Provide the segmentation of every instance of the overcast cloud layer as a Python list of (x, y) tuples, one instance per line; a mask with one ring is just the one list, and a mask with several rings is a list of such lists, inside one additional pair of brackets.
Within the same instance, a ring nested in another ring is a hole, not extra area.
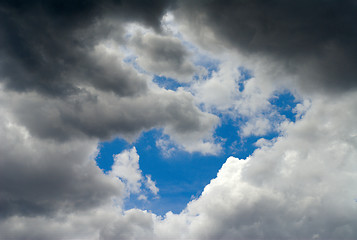
[[(357, 71), (357, 29), (357, 1), (187, 1), (183, 0), (171, 1), (80, 1), (0, 1), (0, 239), (357, 239), (357, 161)], [(168, 158), (171, 153), (169, 146), (191, 153), (197, 152), (203, 155), (220, 155), (223, 141), (214, 131), (221, 123), (221, 116), (235, 120), (247, 119), (240, 127), (236, 137), (263, 136), (274, 130), (280, 135), (272, 140), (260, 139), (254, 144), (258, 147), (248, 159), (229, 158), (199, 197), (192, 200), (180, 214), (169, 212), (163, 217), (142, 209), (124, 210), (123, 201), (133, 194), (146, 201), (148, 191), (155, 196), (161, 193), (152, 176), (142, 174), (135, 146), (115, 155), (111, 172), (103, 173), (95, 163), (99, 141), (121, 137), (132, 143), (145, 131), (161, 128), (163, 136), (155, 142)], [(287, 89), (300, 101), (294, 109), (297, 121), (291, 122), (277, 112), (269, 101), (275, 93)], [(162, 88), (155, 80), (156, 75), (171, 79), (177, 86), (171, 89)], [(212, 58), (217, 64), (213, 71), (206, 63)]]

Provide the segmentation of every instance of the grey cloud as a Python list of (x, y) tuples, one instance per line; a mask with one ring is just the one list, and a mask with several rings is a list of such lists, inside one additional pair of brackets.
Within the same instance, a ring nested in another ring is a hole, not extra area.
[[(116, 136), (126, 137), (129, 141), (134, 140), (141, 131), (150, 129), (155, 127), (160, 128), (164, 128), (180, 145), (189, 146), (188, 142), (199, 142), (209, 137), (213, 129), (218, 123), (218, 118), (214, 115), (200, 111), (194, 104), (192, 95), (182, 91), (176, 92), (160, 89), (156, 91), (150, 91), (134, 98), (130, 97), (123, 98), (112, 94), (104, 94), (100, 92), (87, 93), (83, 93), (71, 96), (65, 100), (57, 99), (49, 99), (33, 94), (12, 94), (12, 101), (5, 101), (14, 117), (14, 119), (29, 130), (32, 135), (42, 138), (63, 141), (88, 137), (105, 139), (109, 139)], [(193, 151), (201, 151), (198, 147)]]
[(61, 144), (53, 142), (39, 140), (28, 135), (27, 131), (23, 127), (9, 122), (9, 116), (3, 112), (1, 119), (4, 124), (0, 127), (1, 139), (0, 150), (1, 154), (0, 159), (0, 215), (2, 219), (11, 216), (51, 216), (59, 211), (68, 213), (82, 211), (100, 206), (105, 203), (113, 197), (121, 197), (124, 191), (122, 183), (110, 177), (104, 175), (96, 165), (93, 159), (97, 145), (96, 141), (89, 141), (85, 140), (77, 141), (73, 141)]
[[(207, 29), (213, 31), (213, 37), (223, 41), (227, 47), (231, 47), (248, 56), (265, 56), (283, 66), (290, 74), (299, 75), (299, 85), (305, 90), (316, 90), (320, 88), (333, 92), (345, 91), (357, 87), (356, 75), (357, 55), (357, 48), (355, 43), (357, 39), (357, 32), (355, 25), (357, 18), (357, 6), (356, 1), (338, 1), (334, 0), (320, 1), (262, 1), (258, 0), (248, 1), (241, 0), (235, 1), (180, 1), (180, 8), (176, 13), (177, 19), (185, 20), (185, 24), (192, 29), (193, 33), (197, 36), (205, 36)], [(206, 41), (205, 37), (201, 37), (197, 41)]]
[(137, 53), (139, 54), (138, 59), (138, 63), (144, 68), (159, 75), (162, 75), (173, 78), (180, 82), (187, 82), (191, 80), (196, 69), (189, 60), (190, 55), (179, 39), (169, 36), (161, 36), (150, 33), (144, 34), (137, 33), (132, 40), (133, 45)]
[[(78, 92), (78, 82), (88, 82), (101, 89), (114, 91), (119, 94), (124, 95), (133, 94), (132, 84), (140, 89), (145, 85), (140, 79), (126, 78), (126, 72), (111, 71), (107, 72), (108, 68), (96, 64), (97, 59), (93, 59), (89, 54), (100, 40), (108, 38), (115, 38), (120, 40), (122, 36), (122, 23), (130, 21), (138, 21), (159, 30), (160, 17), (170, 2), (164, 1), (93, 1), (60, 1), (56, 0), (48, 1), (33, 1), (1, 1), (0, 6), (0, 32), (1, 60), (0, 65), (1, 79), (8, 89), (19, 91), (36, 91), (49, 96), (60, 96), (73, 94)], [(130, 83), (134, 81), (139, 83)]]
[(100, 232), (100, 239), (103, 240), (128, 239), (155, 239), (153, 229), (154, 231), (154, 225), (153, 216), (149, 213), (136, 209), (133, 209), (126, 211), (124, 216), (113, 223), (104, 228)]

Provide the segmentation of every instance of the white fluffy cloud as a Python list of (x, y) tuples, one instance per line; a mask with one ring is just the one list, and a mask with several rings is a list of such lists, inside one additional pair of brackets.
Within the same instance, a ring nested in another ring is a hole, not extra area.
[(142, 177), (141, 171), (139, 167), (139, 156), (134, 146), (131, 150), (125, 150), (121, 153), (114, 156), (114, 162), (112, 166), (112, 170), (108, 173), (114, 177), (118, 177), (123, 180), (126, 184), (127, 188), (129, 192), (138, 193), (140, 190)]
[[(142, 183), (155, 195), (160, 191), (156, 186), (154, 181), (151, 179), (151, 175), (147, 175), (144, 177), (140, 169), (139, 162), (139, 156), (134, 146), (133, 148), (129, 150), (125, 150), (118, 154), (114, 155), (114, 162), (112, 166), (112, 170), (108, 174), (113, 177), (117, 177), (123, 181), (129, 194), (132, 193), (139, 193), (141, 189)], [(145, 200), (145, 194), (138, 197)]]
[(154, 195), (158, 195), (156, 194), (160, 191), (159, 190), (156, 186), (155, 181), (154, 182), (151, 178), (151, 175), (146, 175), (146, 182), (145, 184), (148, 189), (150, 189), (150, 190)]

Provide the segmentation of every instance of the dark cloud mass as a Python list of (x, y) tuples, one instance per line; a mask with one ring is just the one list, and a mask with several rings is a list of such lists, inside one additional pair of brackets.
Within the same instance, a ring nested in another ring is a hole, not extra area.
[(345, 90), (357, 87), (356, 75), (357, 71), (357, 49), (356, 45), (357, 39), (357, 29), (355, 25), (357, 21), (357, 2), (352, 0), (340, 1), (331, 0), (321, 1), (285, 1), (281, 0), (265, 1), (256, 0), (248, 1), (243, 0), (227, 1), (211, 0), (213, 1), (181, 1), (181, 9), (177, 12), (177, 16), (182, 19), (187, 19), (187, 24), (194, 27), (196, 35), (202, 33), (207, 27), (213, 31), (215, 37), (224, 41), (228, 47), (234, 47), (244, 54), (263, 56), (267, 56), (284, 66), (290, 73), (299, 75), (302, 87), (306, 89), (311, 87), (315, 90), (319, 87), (329, 90)]
[(110, 36), (120, 38), (122, 34), (121, 23), (131, 21), (137, 21), (159, 30), (160, 19), (168, 3), (167, 1), (88, 1), (81, 0), (70, 1), (4, 1), (0, 2), (0, 32), (1, 60), (0, 64), (1, 80), (5, 82), (7, 88), (18, 91), (36, 91), (46, 95), (61, 96), (79, 92), (78, 82), (88, 82), (100, 89), (113, 91), (121, 95), (131, 95), (146, 87), (141, 79), (132, 79), (125, 71), (112, 74), (105, 69), (89, 54), (98, 42)]
[[(89, 53), (100, 40), (111, 37), (118, 40), (122, 39), (122, 23), (135, 21), (159, 30), (161, 16), (175, 4), (177, 19), (186, 19), (191, 27), (198, 33), (208, 27), (215, 33), (215, 37), (223, 40), (229, 46), (233, 46), (245, 54), (268, 56), (282, 65), (291, 73), (299, 76), (301, 86), (306, 89), (345, 90), (356, 87), (357, 48), (355, 43), (357, 39), (357, 30), (355, 26), (357, 19), (357, 1), (279, 1), (262, 1), (258, 0), (248, 1), (180, 1), (176, 4), (172, 1), (118, 1), (113, 0), (99, 1), (61, 1), (57, 0), (47, 1), (0, 1), (0, 11), (1, 81), (5, 82), (7, 88), (18, 91), (36, 91), (47, 95), (62, 96), (80, 92), (78, 84), (84, 82), (106, 91), (112, 91), (124, 96), (136, 94), (146, 88), (145, 83), (140, 79), (129, 77), (125, 71), (113, 73), (104, 68)], [(192, 66), (188, 65), (181, 71), (192, 72)]]

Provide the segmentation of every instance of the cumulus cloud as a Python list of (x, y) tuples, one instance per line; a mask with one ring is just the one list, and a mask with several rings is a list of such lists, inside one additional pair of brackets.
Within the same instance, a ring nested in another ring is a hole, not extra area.
[[(266, 68), (258, 67), (263, 63), (258, 61), (247, 65), (254, 70), (249, 70), (238, 66), (244, 63), (245, 60), (233, 54), (222, 56), (222, 62), (218, 65), (217, 70), (212, 72), (211, 76), (197, 81), (189, 88), (194, 95), (197, 102), (202, 105), (205, 110), (209, 112), (222, 114), (238, 121), (240, 117), (242, 123), (239, 123), (239, 134), (241, 137), (256, 136), (262, 136), (270, 132), (272, 129), (277, 130), (278, 125), (286, 118), (280, 115), (269, 100), (285, 88), (285, 86), (280, 84), (270, 84), (270, 78), (274, 77), (267, 74)], [(247, 76), (247, 70), (252, 74)], [(298, 98), (299, 96), (295, 91), (294, 93)], [(301, 110), (300, 116), (303, 112)]]
[[(131, 193), (140, 193), (141, 189), (142, 183), (156, 196), (159, 190), (156, 186), (154, 181), (152, 180), (150, 175), (143, 176), (139, 166), (139, 155), (138, 155), (135, 147), (129, 150), (126, 150), (114, 156), (114, 162), (112, 166), (112, 170), (109, 173), (110, 176), (117, 177), (123, 181), (128, 192)], [(139, 198), (146, 200), (145, 195), (140, 195)]]
[(131, 192), (137, 193), (140, 191), (142, 176), (141, 171), (139, 168), (139, 156), (136, 151), (135, 147), (130, 150), (126, 150), (121, 153), (114, 156), (114, 162), (112, 166), (112, 169), (109, 174), (115, 176), (113, 177), (118, 177), (123, 180), (126, 184), (128, 191)]

